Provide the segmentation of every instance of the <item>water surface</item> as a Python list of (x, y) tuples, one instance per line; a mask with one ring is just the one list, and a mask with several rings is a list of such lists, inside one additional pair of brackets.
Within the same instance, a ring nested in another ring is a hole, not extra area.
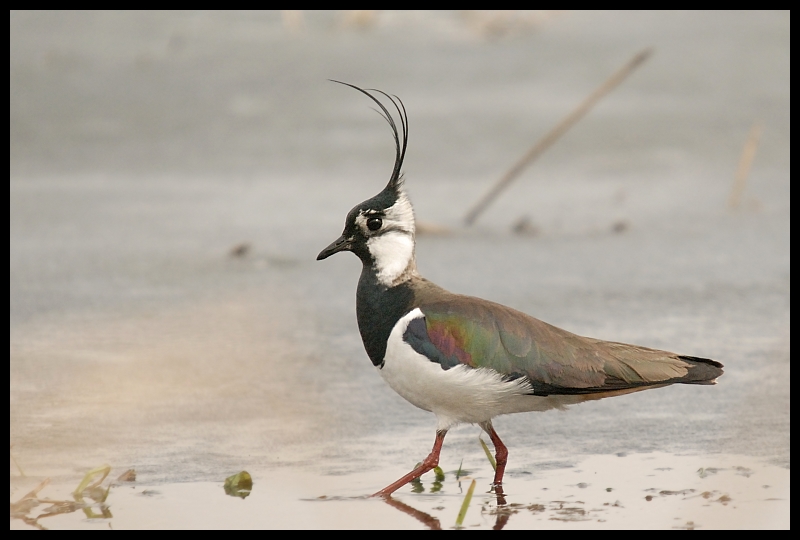
[[(561, 13), (509, 27), (507, 35), (487, 37), (456, 14), (384, 14), (366, 32), (342, 27), (337, 13), (307, 13), (305, 32), (290, 33), (276, 13), (12, 13), (10, 74), (10, 450), (26, 477), (11, 463), (11, 502), (51, 477), (40, 496), (66, 499), (87, 471), (107, 462), (114, 476), (133, 467), (137, 483), (110, 488), (111, 518), (88, 518), (81, 509), (40, 520), (48, 527), (432, 527), (435, 523), (362, 496), (382, 488), (428, 454), (435, 421), (387, 389), (365, 355), (355, 325), (354, 295), (360, 263), (348, 253), (317, 263), (316, 253), (339, 235), (347, 210), (381, 190), (391, 171), (393, 151), (389, 130), (359, 94), (325, 81), (334, 78), (399, 94), (412, 123), (405, 179), (419, 219), (452, 232), (418, 237), (417, 258), (422, 274), (450, 290), (502, 302), (575, 333), (718, 359), (727, 370), (716, 387), (672, 387), (551, 412), (498, 418), (494, 424), (509, 448), (506, 527), (580, 526), (641, 527), (789, 527), (789, 13)], [(465, 525), (498, 526), (496, 501), (487, 491), (491, 470), (471, 425), (448, 433), (441, 464), (447, 475), (440, 493), (399, 491), (396, 500), (452, 527), (466, 487), (454, 475), (460, 464), (480, 485)], [(526, 150), (609, 74), (647, 45), (656, 54), (537, 162), (469, 230), (460, 223), (468, 207)], [(727, 205), (742, 147), (754, 121), (764, 122), (762, 139), (739, 208)], [(254, 475), (254, 490), (245, 501), (224, 496), (222, 481), (242, 469)], [(524, 235), (512, 231), (523, 217), (532, 225)]]

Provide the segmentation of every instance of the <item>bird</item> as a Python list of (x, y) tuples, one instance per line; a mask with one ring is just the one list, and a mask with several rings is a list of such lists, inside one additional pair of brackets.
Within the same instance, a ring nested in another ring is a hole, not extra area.
[[(415, 214), (404, 188), (402, 169), (408, 143), (408, 116), (401, 98), (376, 89), (367, 89), (335, 80), (370, 97), (392, 130), (396, 151), (394, 167), (385, 189), (349, 210), (341, 236), (317, 254), (317, 261), (348, 250), (360, 258), (362, 268), (356, 291), (357, 325), (368, 357), (388, 385), (410, 403), (437, 416), (436, 434), (431, 452), (416, 468), (373, 495), (386, 497), (437, 466), (446, 432), (458, 424), (478, 424), (494, 444), (496, 465), (492, 488), (500, 495), (509, 451), (491, 424), (497, 415), (565, 408), (569, 405), (680, 383), (710, 385), (723, 373), (723, 365), (715, 360), (580, 336), (498, 303), (448, 291), (419, 275), (415, 255)], [(398, 117), (397, 121), (382, 100), (388, 100)]]

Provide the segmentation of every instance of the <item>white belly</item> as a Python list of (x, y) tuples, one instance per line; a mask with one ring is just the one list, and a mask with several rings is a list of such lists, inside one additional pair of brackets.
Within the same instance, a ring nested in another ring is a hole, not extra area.
[(402, 339), (410, 320), (425, 317), (419, 309), (415, 309), (400, 319), (393, 328), (388, 341), (384, 363), (379, 372), (392, 389), (415, 406), (436, 414), (438, 419), (438, 429), (446, 429), (458, 423), (483, 423), (501, 414), (558, 408), (578, 400), (559, 397), (532, 396), (529, 382), (522, 379), (507, 381), (497, 372), (488, 368), (473, 368), (461, 365), (445, 370), (437, 363), (418, 353)]

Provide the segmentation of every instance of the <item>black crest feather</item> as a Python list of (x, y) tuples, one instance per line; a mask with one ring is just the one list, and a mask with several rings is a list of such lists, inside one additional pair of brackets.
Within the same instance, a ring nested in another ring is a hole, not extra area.
[[(401, 170), (405, 155), (407, 146), (408, 134), (408, 120), (406, 111), (404, 105), (399, 97), (388, 94), (380, 90), (372, 89), (363, 89), (355, 85), (331, 79), (330, 81), (350, 87), (364, 94), (377, 104), (380, 109), (378, 112), (388, 123), (391, 127), (396, 145), (396, 158), (391, 177), (386, 187), (396, 192), (398, 191), (402, 184), (402, 177)], [(402, 131), (402, 142), (397, 125), (392, 115), (380, 100), (374, 96), (371, 92), (376, 92), (387, 98), (391, 102), (398, 114)]]

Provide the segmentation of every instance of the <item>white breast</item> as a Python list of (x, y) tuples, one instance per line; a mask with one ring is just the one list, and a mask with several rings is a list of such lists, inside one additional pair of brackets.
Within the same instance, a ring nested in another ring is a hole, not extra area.
[(384, 363), (380, 373), (392, 389), (417, 407), (435, 413), (438, 419), (438, 429), (446, 429), (458, 423), (481, 423), (501, 414), (558, 408), (566, 404), (564, 400), (531, 395), (531, 385), (524, 379), (505, 381), (500, 373), (488, 368), (473, 368), (461, 365), (445, 370), (437, 363), (418, 353), (402, 339), (410, 320), (425, 317), (419, 309), (414, 309), (399, 320), (393, 328), (388, 341)]

